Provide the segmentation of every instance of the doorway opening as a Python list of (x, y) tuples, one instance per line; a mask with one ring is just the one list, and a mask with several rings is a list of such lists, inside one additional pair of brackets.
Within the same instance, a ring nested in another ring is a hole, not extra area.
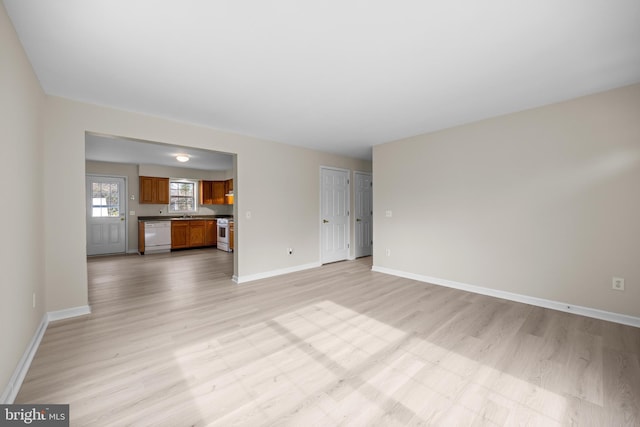
[[(119, 222), (124, 226), (124, 250), (111, 253), (139, 254), (139, 241), (145, 235), (140, 233), (139, 220), (154, 217), (169, 219), (178, 215), (176, 209), (171, 209), (171, 202), (184, 202), (185, 196), (181, 193), (172, 198), (167, 184), (167, 197), (156, 198), (165, 192), (164, 183), (172, 179), (201, 183), (206, 185), (194, 187), (194, 206), (184, 216), (210, 219), (219, 217), (234, 218), (238, 199), (237, 172), (237, 154), (185, 146), (116, 136), (85, 132), (85, 172), (87, 176), (122, 178), (125, 182), (123, 193), (118, 200), (123, 204), (118, 207)], [(89, 249), (92, 236), (108, 235), (98, 233), (99, 228), (89, 216), (94, 202), (87, 195), (87, 254), (94, 254)], [(111, 198), (104, 200), (100, 197), (95, 197), (95, 211), (114, 215)], [(237, 268), (238, 239), (234, 239), (232, 258), (234, 276)], [(207, 198), (202, 198), (205, 189), (217, 189), (222, 182), (224, 190), (220, 196), (207, 193)], [(205, 238), (210, 220), (202, 228), (205, 241), (210, 242)], [(194, 224), (193, 237), (195, 242), (199, 230)], [(145, 176), (143, 192), (140, 178)], [(146, 180), (147, 176), (158, 180)], [(210, 244), (211, 248), (215, 250), (215, 244)], [(213, 234), (217, 231), (214, 223)], [(146, 195), (148, 186), (151, 190)], [(188, 250), (183, 255), (188, 256)]]

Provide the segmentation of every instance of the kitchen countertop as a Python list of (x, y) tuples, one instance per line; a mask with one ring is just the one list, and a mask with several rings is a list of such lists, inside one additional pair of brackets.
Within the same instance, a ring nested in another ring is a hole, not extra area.
[(194, 215), (185, 217), (180, 215), (178, 216), (142, 216), (138, 217), (138, 221), (144, 222), (145, 221), (161, 221), (184, 220), (211, 220), (221, 218), (226, 218), (233, 219), (233, 215)]

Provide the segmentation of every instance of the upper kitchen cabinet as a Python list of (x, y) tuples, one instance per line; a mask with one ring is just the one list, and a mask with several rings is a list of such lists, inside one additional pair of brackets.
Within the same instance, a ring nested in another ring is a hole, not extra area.
[(223, 181), (213, 181), (213, 204), (225, 204), (225, 182)]
[(201, 180), (199, 185), (200, 193), (199, 191), (200, 196), (199, 199), (201, 205), (209, 205), (213, 204), (213, 181), (209, 181)]
[(229, 199), (226, 195), (228, 192), (228, 181), (210, 181), (202, 180), (200, 183), (200, 195), (199, 199), (201, 205), (214, 205), (233, 204), (233, 200), (229, 204)]
[(234, 201), (233, 190), (233, 179), (230, 179), (225, 181), (225, 204), (233, 205)]
[(169, 178), (139, 176), (140, 190), (139, 203), (144, 204), (169, 204)]

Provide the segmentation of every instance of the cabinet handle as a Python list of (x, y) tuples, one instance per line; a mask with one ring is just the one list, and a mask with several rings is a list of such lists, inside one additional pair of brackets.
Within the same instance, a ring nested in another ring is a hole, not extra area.
[(323, 219), (323, 223), (329, 223), (329, 221), (325, 219)]

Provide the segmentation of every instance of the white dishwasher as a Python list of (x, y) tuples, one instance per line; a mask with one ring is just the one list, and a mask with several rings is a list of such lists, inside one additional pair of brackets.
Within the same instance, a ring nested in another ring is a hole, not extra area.
[(146, 221), (144, 229), (145, 231), (145, 253), (169, 252), (171, 249), (171, 221)]

